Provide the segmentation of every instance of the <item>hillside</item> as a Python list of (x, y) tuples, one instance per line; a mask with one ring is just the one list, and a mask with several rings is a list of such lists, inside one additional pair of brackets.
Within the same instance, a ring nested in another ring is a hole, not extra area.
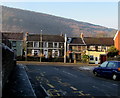
[(85, 36), (92, 37), (90, 36), (99, 37), (113, 37), (116, 32), (116, 30), (114, 29), (108, 28), (101, 26), (88, 23), (84, 22), (77, 21), (70, 19), (59, 17), (42, 13), (35, 12), (31, 11), (24, 10), (2, 6), (2, 31), (6, 31), (21, 32), (37, 33), (41, 33), (40, 32), (42, 28), (43, 33), (46, 34), (59, 34), (63, 33), (64, 35), (66, 32), (67, 36), (78, 36), (81, 34), (79, 33), (84, 33)]

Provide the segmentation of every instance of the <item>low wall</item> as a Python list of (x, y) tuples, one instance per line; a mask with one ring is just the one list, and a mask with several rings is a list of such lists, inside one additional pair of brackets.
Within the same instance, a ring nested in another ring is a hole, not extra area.
[(2, 87), (4, 87), (4, 84), (7, 82), (10, 75), (12, 71), (16, 65), (16, 61), (14, 52), (8, 47), (3, 44), (0, 44), (0, 47), (2, 47)]

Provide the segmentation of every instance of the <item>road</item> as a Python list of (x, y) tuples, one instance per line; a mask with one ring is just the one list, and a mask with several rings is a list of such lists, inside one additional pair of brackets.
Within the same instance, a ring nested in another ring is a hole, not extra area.
[(105, 78), (97, 77), (94, 76), (91, 71), (84, 71), (80, 70), (76, 67), (70, 66), (61, 66), (53, 65), (55, 66), (49, 65), (28, 65), (27, 64), (26, 69), (27, 72), (34, 89), (37, 96), (38, 97), (42, 96), (41, 95), (41, 86), (47, 94), (49, 96), (85, 96), (91, 97), (93, 98), (97, 96), (105, 96), (107, 97), (120, 96), (120, 81), (114, 81), (110, 79)]

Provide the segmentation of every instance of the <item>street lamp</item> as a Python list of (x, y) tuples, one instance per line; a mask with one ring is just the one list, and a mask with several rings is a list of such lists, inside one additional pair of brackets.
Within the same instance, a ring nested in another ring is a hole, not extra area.
[(64, 63), (66, 63), (66, 54), (67, 56), (66, 51), (67, 39), (67, 37), (65, 33), (65, 37), (64, 48)]
[(42, 57), (41, 59), (42, 53), (42, 31), (41, 29), (40, 40), (40, 63), (42, 60), (41, 61)]

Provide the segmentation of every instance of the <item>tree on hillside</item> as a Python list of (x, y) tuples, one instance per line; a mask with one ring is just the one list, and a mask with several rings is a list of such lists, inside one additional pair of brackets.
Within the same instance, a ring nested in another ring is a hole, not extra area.
[(110, 57), (112, 57), (117, 56), (119, 51), (114, 47), (116, 46), (111, 46), (108, 50), (107, 56)]

